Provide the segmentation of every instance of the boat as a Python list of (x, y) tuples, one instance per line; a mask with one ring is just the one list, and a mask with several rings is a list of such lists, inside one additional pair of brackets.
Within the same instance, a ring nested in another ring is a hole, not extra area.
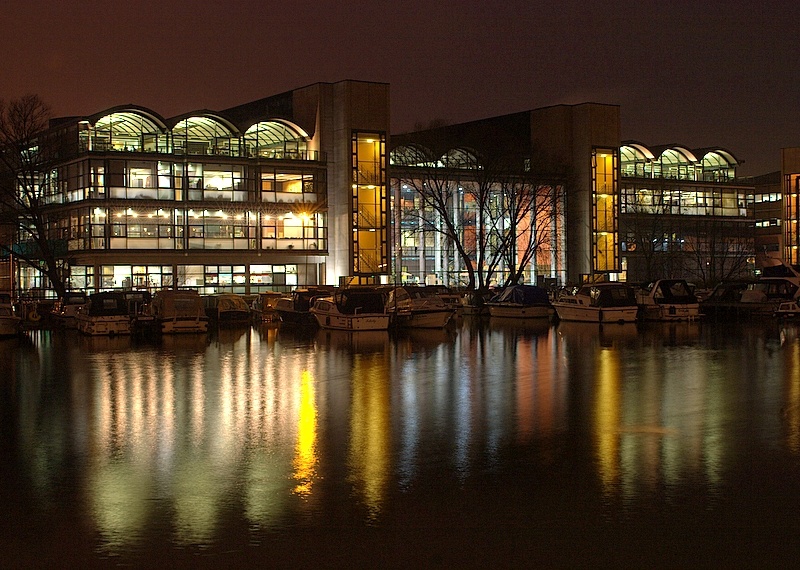
[(640, 318), (650, 321), (667, 321), (694, 320), (700, 318), (700, 305), (690, 286), (686, 280), (680, 279), (660, 279), (643, 287), (637, 294), (637, 300)]
[(203, 298), (205, 312), (209, 319), (220, 324), (251, 323), (250, 307), (241, 295), (231, 293), (219, 293), (205, 296)]
[(425, 328), (444, 328), (453, 318), (456, 311), (442, 299), (437, 290), (424, 286), (395, 286), (388, 290), (387, 309), (391, 315), (393, 324), (402, 327)]
[(10, 294), (4, 293), (0, 295), (0, 337), (12, 337), (18, 335), (21, 329), (22, 318), (16, 314), (11, 298)]
[(548, 318), (554, 315), (554, 309), (551, 303), (546, 289), (532, 285), (513, 285), (506, 288), (486, 304), (491, 317), (516, 318)]
[(487, 316), (489, 315), (489, 310), (486, 304), (492, 295), (489, 291), (469, 291), (462, 298), (462, 307), (461, 311), (464, 316), (478, 317)]
[(66, 292), (66, 294), (54, 304), (52, 311), (53, 319), (56, 325), (66, 328), (73, 329), (77, 328), (77, 315), (81, 308), (88, 303), (89, 297), (86, 293), (79, 291)]
[(315, 299), (322, 296), (329, 296), (334, 293), (335, 288), (327, 286), (316, 286), (314, 287), (302, 288), (296, 289), (290, 294), (279, 299), (275, 305), (275, 310), (283, 323), (302, 325), (315, 325), (317, 321), (309, 311)]
[(427, 285), (426, 288), (430, 291), (435, 293), (443, 302), (446, 306), (452, 308), (457, 316), (461, 315), (464, 306), (463, 302), (463, 298), (461, 294), (452, 290), (448, 287), (443, 285)]
[(559, 319), (563, 321), (572, 321), (602, 323), (625, 323), (636, 322), (639, 309), (633, 287), (622, 282), (603, 282), (583, 285), (575, 293), (563, 293), (553, 304)]
[(746, 307), (742, 306), (741, 299), (743, 292), (748, 289), (752, 282), (744, 280), (735, 280), (731, 281), (724, 281), (717, 284), (706, 298), (700, 302), (700, 310), (704, 318), (723, 319), (737, 318)]
[(752, 316), (772, 316), (781, 304), (788, 301), (797, 301), (800, 297), (800, 274), (790, 266), (781, 264), (776, 266), (764, 267), (762, 275), (755, 283), (751, 283), (742, 293), (740, 301), (744, 311)]
[(131, 319), (127, 300), (123, 292), (117, 291), (110, 291), (90, 294), (88, 301), (77, 314), (76, 318), (78, 331), (85, 335), (96, 336), (106, 336), (127, 335), (131, 334)]
[(786, 320), (795, 320), (800, 318), (800, 303), (794, 299), (790, 301), (785, 301), (780, 303), (774, 312), (774, 316)]
[(272, 291), (260, 292), (253, 301), (251, 308), (251, 314), (254, 321), (262, 323), (271, 323), (280, 321), (280, 317), (276, 309), (277, 302), (284, 296), (281, 293)]
[(208, 318), (205, 313), (202, 297), (194, 290), (181, 289), (175, 290), (169, 289), (155, 292), (150, 308), (150, 314), (154, 317), (156, 330), (163, 334), (194, 333), (206, 333), (208, 329)]
[(381, 289), (356, 287), (339, 290), (330, 296), (316, 298), (310, 310), (320, 327), (327, 329), (354, 331), (383, 330), (388, 330), (390, 320), (390, 316), (386, 309), (386, 293)]

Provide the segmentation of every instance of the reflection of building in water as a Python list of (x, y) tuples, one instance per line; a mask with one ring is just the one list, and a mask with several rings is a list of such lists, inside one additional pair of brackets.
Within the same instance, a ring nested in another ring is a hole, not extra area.
[(369, 518), (373, 520), (380, 516), (385, 498), (391, 466), (390, 377), (385, 356), (381, 354), (367, 355), (354, 354), (351, 377), (352, 397), (350, 421), (349, 477), (355, 488), (357, 494), (367, 509)]
[(547, 437), (552, 436), (558, 422), (562, 420), (566, 409), (566, 379), (563, 374), (564, 370), (558, 363), (557, 338), (554, 334), (520, 340), (516, 361), (516, 436), (522, 442), (526, 442), (535, 437)]
[(300, 401), (298, 418), (297, 441), (295, 448), (295, 457), (293, 462), (294, 470), (294, 478), (296, 482), (295, 492), (300, 495), (307, 496), (311, 494), (312, 487), (316, 474), (316, 469), (318, 460), (316, 447), (317, 431), (317, 414), (315, 398), (315, 391), (313, 378), (308, 371), (302, 371), (300, 383)]
[[(88, 383), (91, 406), (75, 406), (84, 416), (77, 419), (78, 436), (89, 438), (84, 445), (93, 456), (89, 490), (96, 524), (108, 547), (117, 547), (136, 539), (136, 535), (157, 509), (173, 513), (174, 539), (184, 544), (205, 544), (212, 540), (232, 494), (241, 493), (246, 515), (253, 523), (270, 525), (292, 507), (291, 496), (303, 496), (302, 509), (312, 494), (318, 460), (317, 437), (318, 407), (314, 381), (314, 363), (309, 353), (278, 357), (259, 349), (235, 357), (229, 345), (210, 345), (206, 353), (179, 350), (154, 357), (137, 352), (89, 355), (89, 366), (85, 377), (73, 376), (73, 382)], [(235, 490), (236, 479), (232, 474), (243, 468), (243, 489)], [(167, 498), (168, 506), (150, 500), (154, 494)]]
[[(796, 375), (790, 373), (784, 375), (785, 380), (784, 393), (783, 419), (786, 431), (786, 443), (789, 450), (795, 454), (800, 454), (800, 382)], [(793, 327), (784, 327), (780, 334), (785, 343), (782, 348), (785, 370), (792, 371), (800, 370), (800, 340), (797, 333), (797, 329)]]
[(611, 492), (619, 486), (619, 446), (620, 406), (620, 367), (618, 351), (611, 349), (600, 349), (595, 352), (596, 366), (596, 388), (594, 412), (595, 422), (595, 435), (597, 450), (599, 477), (604, 488), (607, 493)]

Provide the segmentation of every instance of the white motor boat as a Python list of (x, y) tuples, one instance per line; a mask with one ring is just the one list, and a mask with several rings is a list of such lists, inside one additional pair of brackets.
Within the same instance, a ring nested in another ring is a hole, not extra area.
[(583, 285), (575, 294), (563, 294), (553, 305), (560, 320), (565, 321), (573, 321), (603, 323), (624, 323), (637, 322), (638, 310), (634, 289), (625, 283), (615, 282), (603, 282)]
[(78, 331), (84, 334), (92, 336), (104, 336), (127, 335), (131, 334), (131, 319), (127, 300), (123, 292), (102, 292), (91, 294), (88, 303), (81, 308), (76, 317)]
[(442, 299), (437, 289), (421, 286), (397, 286), (388, 290), (387, 310), (393, 318), (395, 324), (402, 327), (425, 328), (445, 328), (455, 314), (456, 310)]
[(650, 284), (641, 290), (637, 296), (637, 302), (640, 308), (640, 315), (643, 320), (656, 321), (669, 321), (694, 320), (700, 317), (700, 305), (689, 284), (684, 279), (661, 279)]
[(336, 292), (331, 296), (317, 298), (309, 310), (321, 328), (354, 331), (379, 330), (387, 330), (389, 326), (390, 316), (386, 309), (386, 296), (382, 290), (371, 288), (347, 288)]

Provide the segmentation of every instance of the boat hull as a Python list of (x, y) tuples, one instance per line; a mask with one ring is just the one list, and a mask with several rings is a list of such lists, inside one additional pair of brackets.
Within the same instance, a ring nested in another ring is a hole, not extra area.
[(168, 319), (161, 319), (159, 322), (159, 328), (162, 334), (193, 334), (206, 333), (208, 330), (208, 320), (204, 318), (179, 317)]
[(439, 310), (423, 310), (415, 311), (413, 310), (409, 313), (399, 313), (396, 320), (398, 326), (412, 328), (445, 328), (453, 318), (455, 311), (451, 309), (441, 309)]
[(364, 331), (387, 330), (389, 325), (389, 315), (380, 314), (343, 315), (332, 313), (323, 313), (313, 312), (315, 318), (320, 327), (333, 330), (358, 331)]
[(126, 315), (110, 316), (93, 316), (82, 314), (77, 317), (77, 328), (80, 333), (91, 336), (105, 336), (128, 335), (131, 333), (131, 321), (130, 317)]
[(6, 317), (0, 317), (0, 337), (11, 337), (19, 334), (21, 326), (21, 318), (16, 316), (10, 316)]
[(491, 317), (514, 318), (547, 318), (553, 315), (554, 311), (552, 307), (548, 306), (527, 306), (511, 304), (488, 304), (489, 313)]
[(565, 321), (601, 323), (632, 323), (637, 321), (638, 313), (638, 307), (633, 306), (629, 307), (599, 307), (568, 303), (561, 303), (557, 302), (553, 304), (560, 320)]
[(680, 321), (695, 320), (700, 318), (700, 306), (698, 302), (691, 304), (674, 304), (644, 305), (640, 308), (643, 320), (652, 321)]

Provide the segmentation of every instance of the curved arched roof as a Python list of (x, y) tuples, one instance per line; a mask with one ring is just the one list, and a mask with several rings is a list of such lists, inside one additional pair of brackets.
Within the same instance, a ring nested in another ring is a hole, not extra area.
[(254, 141), (258, 147), (282, 145), (287, 141), (298, 141), (296, 140), (308, 141), (310, 137), (302, 128), (289, 121), (281, 119), (275, 119), (273, 120), (261, 121), (254, 124), (249, 127), (244, 134), (244, 138), (249, 141)]
[(739, 166), (739, 160), (729, 151), (721, 147), (710, 147), (699, 149), (692, 149), (680, 144), (661, 145), (653, 147), (648, 146), (638, 141), (624, 141), (620, 147), (621, 160), (626, 161), (659, 160), (666, 158), (671, 162), (690, 162), (723, 165), (723, 160), (726, 166)]
[(678, 145), (674, 145), (663, 150), (658, 159), (663, 162), (674, 164), (679, 163), (686, 164), (699, 162), (692, 151), (685, 147)]
[(739, 162), (732, 153), (722, 148), (710, 148), (697, 151), (698, 155), (702, 156), (701, 160), (704, 166), (721, 167), (734, 167), (739, 165)]
[(401, 166), (422, 166), (431, 163), (431, 151), (424, 146), (414, 143), (406, 145), (398, 146), (390, 152), (390, 163)]
[(655, 157), (651, 150), (642, 144), (634, 141), (628, 141), (630, 142), (623, 143), (620, 148), (620, 155), (622, 160), (637, 161), (650, 161), (655, 159)]
[(97, 130), (107, 130), (113, 133), (135, 136), (145, 133), (160, 133), (166, 131), (166, 124), (160, 116), (146, 109), (132, 106), (119, 106), (87, 118), (88, 122)]
[(175, 118), (170, 121), (173, 136), (185, 136), (186, 138), (207, 139), (211, 139), (219, 137), (224, 137), (239, 136), (239, 131), (231, 122), (220, 116), (209, 111), (203, 111), (201, 112), (191, 113)]
[(441, 164), (447, 168), (459, 168), (464, 169), (477, 167), (479, 164), (478, 156), (473, 150), (465, 148), (455, 148), (449, 150), (439, 159)]

